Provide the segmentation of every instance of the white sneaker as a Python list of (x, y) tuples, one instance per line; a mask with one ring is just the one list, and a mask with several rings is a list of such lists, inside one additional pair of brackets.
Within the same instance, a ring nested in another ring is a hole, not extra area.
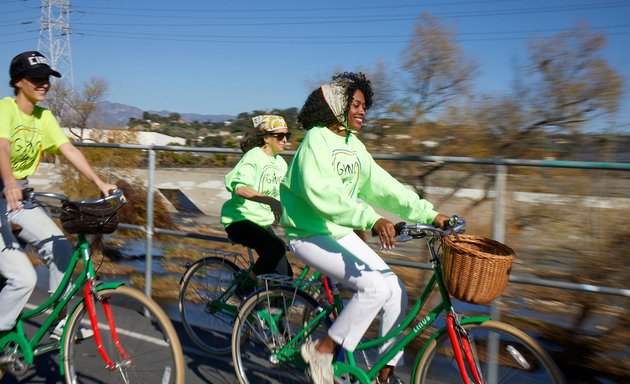
[(334, 370), (332, 364), (333, 354), (320, 353), (315, 348), (316, 343), (309, 339), (301, 346), (301, 354), (304, 360), (309, 366), (307, 371), (311, 379), (314, 384), (334, 384)]
[[(80, 324), (77, 331), (77, 335), (75, 340), (79, 341), (84, 340), (90, 338), (94, 336), (94, 332), (91, 328), (87, 328), (81, 325)], [(50, 336), (50, 340), (51, 339), (59, 341), (61, 338), (67, 319), (66, 317), (60, 321), (55, 327)]]

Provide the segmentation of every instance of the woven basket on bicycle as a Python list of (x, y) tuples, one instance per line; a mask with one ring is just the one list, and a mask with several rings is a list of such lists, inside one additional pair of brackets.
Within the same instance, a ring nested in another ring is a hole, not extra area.
[(122, 204), (117, 204), (106, 201), (97, 203), (89, 202), (67, 201), (61, 205), (59, 219), (65, 231), (69, 233), (78, 234), (108, 234), (114, 232), (117, 228), (119, 221), (118, 211), (122, 206)]
[(442, 261), (443, 266), (442, 270), (444, 282), (449, 293), (458, 300), (476, 304), (487, 304), (501, 295), (507, 285), (512, 264), (515, 254), (511, 248), (499, 242), (479, 236), (461, 234), (458, 239), (451, 235), (443, 239), (443, 247), (444, 251)]

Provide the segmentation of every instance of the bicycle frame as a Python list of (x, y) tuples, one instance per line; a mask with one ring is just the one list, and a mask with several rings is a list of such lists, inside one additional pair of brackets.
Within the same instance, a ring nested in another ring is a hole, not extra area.
[[(0, 350), (10, 343), (16, 344), (19, 348), (24, 364), (33, 364), (35, 357), (59, 348), (60, 366), (61, 375), (64, 375), (63, 354), (62, 344), (57, 342), (40, 343), (61, 312), (79, 292), (83, 289), (83, 297), (66, 313), (70, 314), (85, 300), (94, 333), (94, 340), (101, 355), (107, 366), (113, 368), (114, 364), (102, 348), (102, 340), (96, 319), (93, 293), (101, 290), (115, 288), (124, 284), (123, 282), (96, 282), (96, 275), (91, 259), (90, 246), (85, 234), (78, 234), (78, 239), (71, 256), (69, 264), (58, 287), (50, 297), (34, 309), (23, 312), (16, 320), (15, 331), (8, 333), (0, 339)], [(31, 339), (27, 338), (24, 325), (26, 321), (52, 308), (52, 312), (48, 315)], [(104, 303), (105, 313), (111, 328), (114, 330), (112, 337), (118, 342), (114, 323), (108, 307), (109, 303)], [(79, 260), (83, 260), (83, 268), (70, 285), (73, 273), (77, 267)], [(66, 328), (64, 328), (60, 341), (66, 337)], [(119, 352), (124, 356), (126, 355), (120, 346)]]
[[(476, 382), (482, 383), (481, 376), (474, 362), (465, 332), (458, 326), (462, 324), (475, 323), (491, 320), (489, 316), (473, 316), (460, 321), (454, 311), (450, 297), (441, 274), (441, 263), (435, 249), (436, 238), (433, 237), (427, 241), (431, 256), (432, 274), (412, 308), (400, 324), (386, 334), (373, 340), (359, 343), (353, 352), (343, 351), (344, 362), (338, 359), (334, 363), (335, 376), (349, 374), (357, 378), (362, 383), (369, 383), (390, 360), (435, 322), (442, 313), (446, 313), (446, 326), (436, 332), (429, 340), (433, 340), (443, 333), (448, 332), (452, 344), (463, 342), (465, 352), (463, 356), (457, 348), (453, 348), (456, 354), (456, 358), (464, 383), (469, 384), (463, 359), (468, 363)], [(289, 341), (273, 355), (280, 361), (287, 362), (291, 359), (293, 364), (306, 368), (305, 362), (294, 360), (295, 347), (313, 332), (319, 323), (329, 316), (335, 318), (337, 313), (342, 310), (343, 305), (338, 291), (333, 287), (332, 291), (334, 299), (321, 309), (324, 309), (306, 325)], [(366, 371), (358, 366), (353, 353), (380, 346), (388, 341), (401, 335), (407, 328), (410, 332), (390, 346), (386, 352), (380, 355), (378, 360)], [(430, 295), (437, 285), (441, 301), (426, 315), (412, 326), (416, 317), (426, 304)], [(426, 348), (426, 343), (418, 355), (417, 360), (421, 357)]]

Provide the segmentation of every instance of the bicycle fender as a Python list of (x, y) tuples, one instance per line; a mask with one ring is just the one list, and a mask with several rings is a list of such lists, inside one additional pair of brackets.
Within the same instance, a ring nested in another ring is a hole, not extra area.
[(112, 282), (100, 282), (96, 284), (94, 288), (97, 292), (100, 291), (107, 289), (115, 289), (126, 284), (123, 282), (118, 281), (114, 281)]
[[(429, 338), (420, 351), (416, 356), (414, 363), (411, 370), (412, 375), (410, 381), (411, 382), (415, 382), (415, 376), (418, 364), (419, 364), (421, 359), (424, 355), (428, 346), (436, 339), (441, 335), (447, 332), (447, 327), (443, 327), (438, 330)], [(488, 316), (473, 316), (461, 319), (460, 320), (460, 324), (482, 324), (492, 319)]]

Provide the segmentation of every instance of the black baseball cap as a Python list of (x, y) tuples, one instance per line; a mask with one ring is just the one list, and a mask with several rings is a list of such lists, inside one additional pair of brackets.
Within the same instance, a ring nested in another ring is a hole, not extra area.
[(28, 51), (19, 54), (12, 59), (10, 67), (10, 76), (12, 80), (24, 77), (39, 77), (52, 76), (60, 78), (61, 74), (50, 67), (47, 58), (39, 52), (35, 51)]

